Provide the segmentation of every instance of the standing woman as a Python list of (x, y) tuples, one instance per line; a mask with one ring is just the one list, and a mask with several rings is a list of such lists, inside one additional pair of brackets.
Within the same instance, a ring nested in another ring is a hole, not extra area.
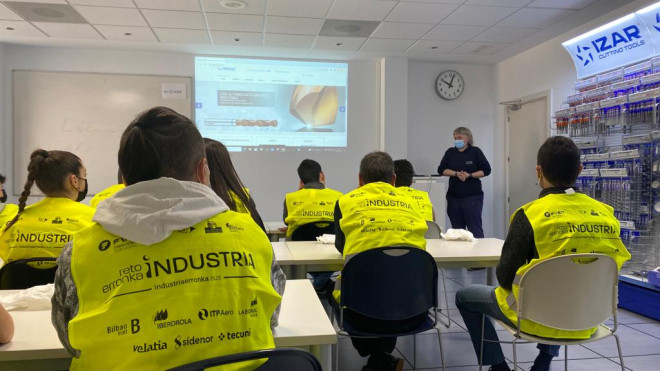
[[(27, 180), (19, 200), (18, 212), (2, 231), (0, 242), (0, 256), (5, 263), (17, 260), (38, 257), (58, 257), (63, 247), (77, 231), (91, 225), (94, 210), (88, 206), (80, 203), (85, 198), (88, 189), (87, 172), (80, 158), (70, 152), (62, 151), (48, 151), (39, 148), (31, 154)], [(35, 181), (37, 186), (46, 196), (43, 200), (26, 207), (26, 202)]]
[(453, 131), (454, 141), (454, 147), (447, 149), (438, 168), (438, 174), (450, 177), (449, 186), (446, 197), (447, 201), (447, 213), (454, 229), (467, 229), (477, 238), (484, 238), (482, 224), (483, 192), (480, 178), (487, 176), (491, 173), (491, 166), (480, 149), (474, 146), (474, 141), (471, 131), (464, 127), (458, 127)]
[(206, 155), (210, 172), (210, 177), (211, 187), (215, 192), (227, 205), (233, 211), (240, 212), (249, 214), (258, 225), (265, 231), (265, 226), (256, 208), (256, 204), (249, 194), (249, 190), (244, 187), (234, 167), (227, 149), (221, 142), (206, 138), (204, 138)]

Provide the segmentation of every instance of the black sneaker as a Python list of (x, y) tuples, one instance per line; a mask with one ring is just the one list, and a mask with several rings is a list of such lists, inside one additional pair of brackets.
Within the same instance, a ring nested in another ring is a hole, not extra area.
[(390, 354), (386, 354), (387, 358), (383, 365), (383, 366), (382, 370), (387, 371), (400, 371), (403, 369), (404, 363), (403, 359), (395, 357)]

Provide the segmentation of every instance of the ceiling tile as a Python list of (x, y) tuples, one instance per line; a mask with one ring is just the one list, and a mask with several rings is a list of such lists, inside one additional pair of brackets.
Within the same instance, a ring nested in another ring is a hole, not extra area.
[(484, 5), (491, 6), (512, 7), (522, 7), (528, 4), (532, 0), (468, 0), (464, 3), (467, 5)]
[(117, 25), (124, 26), (147, 26), (147, 25), (139, 11), (137, 9), (90, 6), (75, 6), (75, 9), (91, 24)]
[(554, 9), (528, 8), (522, 8), (499, 23), (498, 26), (545, 28), (574, 13), (574, 10)]
[(299, 48), (310, 49), (315, 40), (316, 36), (306, 35), (278, 34), (274, 34), (268, 33), (265, 36), (264, 46), (269, 47)]
[(153, 28), (161, 42), (168, 43), (176, 43), (199, 44), (209, 44), (208, 36), (206, 31), (200, 30), (174, 29), (166, 28)]
[(349, 20), (357, 20), (380, 21), (384, 20), (397, 3), (396, 1), (387, 1), (365, 0), (356, 1), (354, 0), (335, 0), (328, 14), (327, 18)]
[(247, 5), (239, 9), (227, 8), (221, 5), (223, 1), (217, 0), (203, 0), (203, 4), (205, 12), (217, 12), (221, 13), (244, 14), (254, 14), (263, 15), (265, 12), (265, 0), (240, 0)]
[(148, 9), (170, 10), (189, 11), (201, 11), (198, 0), (135, 0), (135, 1), (139, 8)]
[(22, 20), (22, 18), (15, 13), (4, 5), (0, 4), (0, 19), (5, 20)]
[(485, 42), (499, 42), (514, 43), (520, 41), (533, 34), (539, 31), (541, 29), (533, 28), (505, 27), (491, 27), (491, 28), (472, 39), (472, 41)]
[(527, 7), (554, 8), (571, 9), (582, 9), (591, 4), (597, 0), (536, 0), (527, 5)]
[(411, 46), (417, 40), (390, 39), (386, 39), (370, 38), (364, 43), (360, 49), (360, 51), (379, 52), (395, 52), (399, 53), (403, 52)]
[(135, 5), (132, 0), (68, 0), (69, 3), (73, 5), (84, 5), (103, 6), (118, 7), (131, 8), (135, 8)]
[(205, 30), (206, 26), (201, 12), (168, 11), (166, 10), (145, 10), (141, 10), (151, 27), (166, 28), (179, 28), (192, 29)]
[(291, 34), (313, 35), (317, 35), (323, 24), (323, 19), (308, 18), (290, 17), (268, 16), (266, 24), (266, 30), (268, 33)]
[(490, 55), (495, 54), (500, 51), (511, 45), (512, 44), (506, 43), (497, 43), (475, 42), (467, 42), (462, 45), (451, 52), (451, 54), (465, 54), (486, 55)]
[(343, 37), (318, 36), (314, 44), (313, 49), (341, 50), (350, 50), (357, 51), (366, 40), (366, 38)]
[(242, 32), (218, 31), (212, 31), (211, 36), (213, 40), (213, 45), (223, 45), (246, 46), (260, 46), (262, 39), (262, 33)]
[(448, 40), (467, 41), (489, 28), (485, 26), (448, 25), (440, 24), (432, 29), (429, 33), (424, 36), (424, 39), (439, 40)]
[(158, 41), (150, 28), (146, 27), (124, 26), (101, 25), (97, 25), (96, 28), (106, 39), (111, 40), (134, 41), (145, 41), (156, 42)]
[(433, 24), (415, 23), (384, 22), (382, 22), (377, 30), (373, 33), (372, 37), (383, 38), (412, 39), (418, 39), (428, 32), (433, 26)]
[(238, 31), (241, 32), (262, 32), (263, 28), (264, 16), (250, 15), (224, 14), (222, 13), (207, 13), (206, 16), (210, 30)]
[(269, 0), (267, 12), (268, 15), (287, 16), (318, 18), (325, 18), (334, 0)]
[(507, 7), (499, 7), (477, 6), (464, 5), (459, 8), (441, 22), (443, 24), (466, 25), (475, 25), (490, 26), (495, 24), (507, 16), (514, 12), (519, 8)]
[(47, 37), (43, 33), (36, 28), (32, 26), (29, 22), (24, 21), (4, 20), (0, 20), (0, 36), (32, 37)]
[(34, 3), (38, 3), (57, 4), (67, 4), (67, 1), (65, 0), (14, 0), (15, 2)]
[(462, 41), (448, 41), (426, 40), (419, 40), (407, 50), (407, 53), (421, 53), (442, 54), (446, 54), (450, 52), (457, 47), (463, 43)]
[(40, 29), (51, 37), (58, 38), (83, 39), (102, 39), (102, 36), (91, 26), (87, 24), (71, 24), (61, 23), (39, 22), (34, 22), (33, 25)]
[(454, 4), (464, 4), (465, 0), (399, 0), (402, 2), (415, 2), (434, 3)]
[(415, 3), (410, 2), (406, 3), (399, 3), (396, 7), (387, 17), (388, 21), (408, 22), (427, 23), (438, 23), (456, 9), (458, 8), (458, 5), (448, 4), (422, 3)]

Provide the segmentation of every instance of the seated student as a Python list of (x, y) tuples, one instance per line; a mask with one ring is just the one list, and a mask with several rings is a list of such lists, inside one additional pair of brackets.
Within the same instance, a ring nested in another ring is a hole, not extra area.
[[(456, 303), (470, 334), (477, 357), (479, 357), (483, 314), (514, 326), (517, 322), (515, 302), (511, 307), (507, 298), (512, 294), (517, 301), (515, 277), (524, 273), (532, 266), (542, 261), (566, 253), (596, 253), (607, 254), (615, 259), (619, 268), (631, 256), (619, 238), (619, 221), (615, 218), (611, 207), (576, 191), (573, 186), (582, 169), (579, 150), (570, 138), (555, 136), (547, 139), (538, 151), (536, 173), (541, 189), (539, 198), (519, 208), (513, 215), (496, 272), (499, 286), (471, 285), (463, 288), (456, 293)], [(522, 331), (534, 335), (552, 338), (589, 338), (594, 331), (568, 331), (551, 328), (531, 321), (522, 322)], [(492, 342), (485, 342), (483, 349), (483, 364), (492, 365), (491, 370), (509, 370), (500, 345)], [(535, 371), (549, 370), (551, 360), (558, 355), (559, 346), (538, 344), (539, 353), (531, 369)], [(592, 232), (580, 232), (564, 228), (567, 223), (609, 225), (608, 229), (596, 229)], [(497, 334), (490, 320), (486, 320), (484, 325), (485, 339), (497, 340)], [(551, 214), (555, 216), (549, 218), (545, 216)]]
[(201, 135), (192, 121), (168, 108), (155, 107), (140, 114), (125, 130), (120, 141), (119, 164), (127, 187), (98, 205), (94, 218), (95, 224), (76, 234), (59, 258), (52, 304), (52, 321), (64, 346), (73, 356), (72, 369), (137, 370), (162, 370), (210, 357), (275, 347), (271, 327), (276, 326), (279, 306), (286, 278), (277, 264), (270, 241), (248, 214), (233, 212), (210, 187), (210, 176)]
[[(360, 163), (358, 188), (340, 197), (334, 212), (336, 235), (335, 246), (343, 255), (345, 260), (356, 254), (374, 248), (392, 246), (409, 246), (425, 249), (426, 245), (425, 235), (427, 226), (417, 207), (413, 206), (415, 201), (394, 187), (395, 181), (394, 166), (391, 158), (386, 152), (373, 152), (366, 155)], [(396, 336), (387, 338), (371, 339), (351, 338), (353, 345), (362, 357), (370, 356), (367, 365), (363, 367), (362, 371), (379, 370), (401, 370), (404, 361), (391, 355), (396, 345)], [(355, 323), (362, 324), (367, 328), (363, 330), (380, 330), (389, 329), (396, 332), (410, 330), (425, 320), (426, 314), (419, 318), (418, 322), (404, 328), (391, 323), (372, 320), (357, 313), (344, 310), (344, 315)], [(336, 301), (334, 305), (339, 303), (340, 291), (336, 290), (333, 294)], [(387, 231), (380, 231), (377, 227), (386, 225), (390, 227)]]
[(92, 208), (96, 208), (100, 202), (112, 196), (119, 191), (125, 188), (122, 177), (121, 172), (122, 171), (118, 171), (117, 178), (117, 184), (113, 185), (98, 193), (90, 200), (90, 205)]
[[(325, 176), (319, 163), (310, 159), (304, 159), (296, 170), (300, 179), (299, 190), (288, 194), (285, 196), (283, 216), (284, 223), (288, 226), (286, 235), (287, 239), (292, 237), (294, 231), (303, 224), (315, 222), (326, 222), (330, 223), (334, 222), (334, 210), (336, 202), (342, 193), (325, 187)], [(314, 272), (309, 274), (314, 278), (313, 284), (316, 290), (324, 289), (328, 285), (333, 285), (330, 278), (334, 272)]]
[(211, 180), (211, 187), (216, 193), (227, 205), (231, 210), (249, 214), (260, 227), (265, 231), (265, 226), (256, 208), (253, 198), (249, 195), (249, 191), (242, 183), (234, 167), (227, 149), (221, 142), (206, 138), (204, 138), (206, 152), (206, 156), (208, 160), (208, 165), (211, 171), (210, 182)]
[[(4, 228), (0, 240), (0, 256), (6, 264), (15, 260), (39, 257), (57, 257), (65, 245), (77, 231), (92, 224), (93, 209), (79, 202), (85, 198), (88, 189), (87, 172), (80, 158), (70, 152), (62, 151), (47, 151), (39, 148), (31, 154), (28, 169), (28, 178), (20, 198), (17, 212)], [(27, 200), (34, 182), (46, 196), (43, 200), (26, 207)]]
[(394, 160), (394, 164), (396, 179), (395, 185), (399, 191), (404, 191), (408, 193), (408, 195), (416, 201), (421, 213), (425, 220), (435, 222), (435, 214), (434, 209), (427, 192), (411, 188), (413, 182), (414, 170), (412, 165), (407, 159)]
[(13, 320), (11, 316), (0, 303), (0, 344), (4, 344), (9, 342), (12, 340), (14, 333), (14, 325)]
[(6, 177), (0, 173), (0, 234), (4, 228), (7, 222), (13, 218), (16, 214), (18, 210), (18, 206), (13, 204), (6, 204), (8, 197), (6, 190), (4, 188), (4, 184), (6, 181)]

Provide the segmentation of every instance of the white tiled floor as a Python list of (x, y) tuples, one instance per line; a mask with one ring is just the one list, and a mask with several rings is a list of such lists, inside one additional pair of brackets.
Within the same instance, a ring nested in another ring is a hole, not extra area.
[[(468, 272), (464, 269), (446, 269), (445, 272), (450, 312), (452, 322), (449, 329), (442, 328), (442, 337), (447, 370), (456, 371), (465, 371), (478, 370), (477, 359), (460, 315), (455, 308), (454, 299), (456, 291), (465, 285), (476, 283), (485, 284), (485, 270)], [(620, 336), (624, 357), (624, 363), (627, 370), (642, 371), (660, 370), (660, 322), (620, 309), (618, 313), (619, 327), (617, 332)], [(614, 338), (608, 338), (601, 341), (580, 346), (573, 346), (568, 349), (568, 366), (571, 371), (620, 370), (619, 361)], [(416, 336), (418, 370), (442, 370), (436, 332)], [(339, 371), (359, 371), (366, 362), (366, 358), (361, 358), (351, 345), (350, 339), (340, 338), (339, 343)], [(412, 370), (413, 354), (413, 337), (398, 338), (395, 356), (406, 359), (404, 370)], [(518, 346), (519, 370), (529, 370), (538, 352), (534, 344)], [(559, 356), (550, 369), (554, 371), (564, 370), (563, 347)], [(503, 343), (503, 351), (512, 367), (512, 351), (510, 345)], [(510, 337), (503, 331), (499, 331), (500, 338)], [(444, 309), (444, 294), (440, 293), (439, 297)]]

